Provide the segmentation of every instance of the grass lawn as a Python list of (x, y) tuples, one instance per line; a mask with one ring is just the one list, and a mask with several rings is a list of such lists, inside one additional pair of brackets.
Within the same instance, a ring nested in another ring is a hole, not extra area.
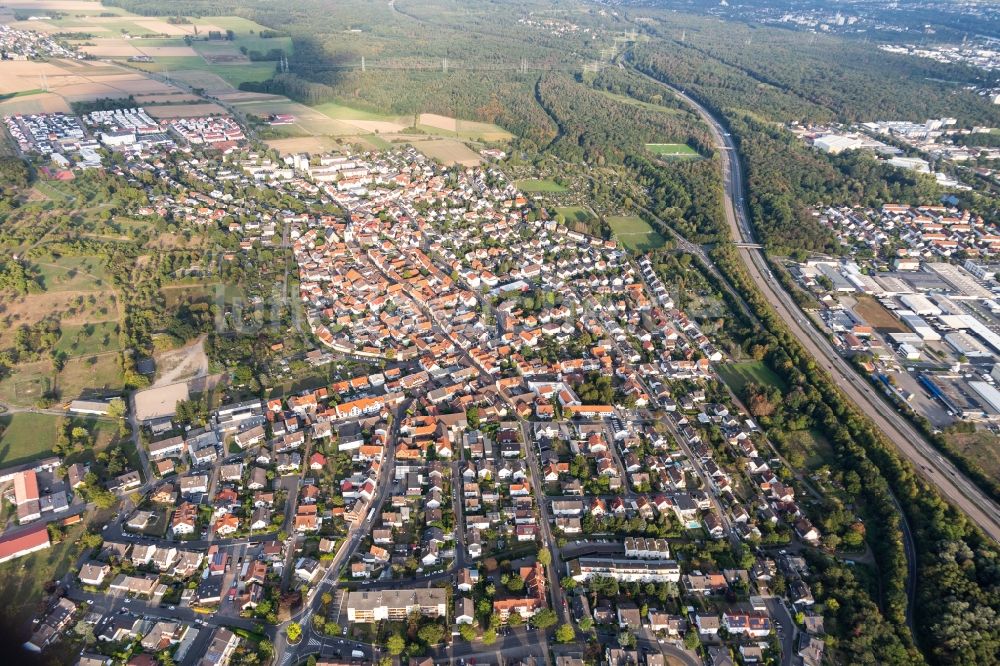
[(329, 102), (310, 107), (330, 118), (336, 120), (364, 120), (408, 123), (412, 124), (412, 117), (407, 118), (363, 110), (340, 104), (333, 102)]
[(561, 215), (567, 223), (584, 222), (594, 217), (593, 213), (583, 206), (568, 206), (564, 207), (556, 207), (557, 214)]
[(682, 115), (684, 112), (678, 109), (666, 107), (636, 99), (635, 98), (610, 92), (605, 90), (596, 90), (601, 94), (609, 98), (620, 102), (652, 111), (676, 115)]
[(51, 361), (44, 360), (36, 362), (18, 365), (12, 374), (0, 381), (0, 401), (11, 405), (28, 406), (32, 405), (50, 389), (52, 372)]
[(516, 187), (522, 191), (528, 193), (562, 193), (568, 191), (566, 188), (550, 179), (524, 179), (515, 182)]
[(34, 189), (50, 199), (59, 202), (67, 201), (75, 197), (72, 195), (68, 194), (58, 186), (58, 181), (37, 180), (34, 184)]
[(107, 351), (117, 351), (121, 348), (118, 333), (118, 324), (115, 320), (82, 325), (67, 325), (61, 327), (61, 336), (55, 346), (56, 350), (64, 352), (70, 356), (90, 355)]
[(945, 436), (950, 444), (964, 456), (978, 464), (990, 475), (994, 477), (1000, 476), (1000, 437), (986, 430), (978, 430), (973, 433), (950, 433)]
[(370, 134), (364, 134), (357, 137), (357, 139), (366, 142), (378, 150), (386, 150), (392, 147), (391, 143), (377, 134), (372, 133)]
[(39, 274), (41, 284), (46, 291), (85, 291), (98, 290), (106, 287), (109, 277), (101, 260), (93, 256), (69, 256), (56, 259), (37, 259), (31, 267)]
[(650, 226), (646, 221), (637, 216), (612, 216), (607, 218), (608, 223), (615, 235), (626, 248), (636, 252), (644, 252), (662, 247), (665, 243), (664, 237)]
[(59, 399), (64, 402), (75, 399), (86, 394), (97, 395), (120, 391), (123, 385), (123, 378), (116, 353), (98, 355), (85, 355), (68, 360), (57, 377), (56, 384)]
[(783, 381), (761, 362), (756, 361), (723, 364), (716, 367), (722, 378), (738, 396), (742, 396), (745, 386), (752, 381), (762, 385), (778, 387), (782, 391), (788, 390)]
[(646, 144), (647, 150), (661, 157), (699, 157), (698, 153), (692, 148), (686, 144), (668, 143), (664, 144), (654, 143)]
[(0, 465), (5, 466), (17, 464), (49, 455), (57, 434), (57, 425), (61, 417), (53, 415), (22, 412), (0, 416), (0, 426), (2, 430), (0, 437)]
[(804, 462), (804, 466), (810, 469), (815, 469), (823, 465), (835, 462), (835, 457), (832, 447), (823, 435), (817, 431), (811, 430), (799, 430), (788, 432), (788, 443), (789, 453), (799, 452)]

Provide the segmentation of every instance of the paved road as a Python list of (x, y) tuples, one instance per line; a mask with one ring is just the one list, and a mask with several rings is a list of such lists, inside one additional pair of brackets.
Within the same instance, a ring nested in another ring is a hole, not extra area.
[(660, 652), (671, 658), (673, 661), (678, 662), (687, 666), (703, 666), (703, 661), (690, 651), (680, 648), (673, 644), (668, 642), (660, 643), (655, 639), (650, 637), (651, 633), (647, 627), (637, 636), (636, 647), (649, 652)]
[[(535, 443), (530, 432), (530, 424), (518, 417), (530, 473), (530, 478), (539, 513), (539, 526), (543, 545), (549, 550), (551, 557), (551, 564), (545, 568), (554, 611), (558, 614), (560, 623), (570, 623), (570, 617), (567, 600), (559, 581), (558, 572), (564, 571), (560, 550), (552, 532), (551, 522), (553, 518), (550, 511), (550, 504), (545, 495), (541, 480), (542, 476)], [(507, 396), (502, 394), (505, 400)]]
[[(344, 541), (320, 581), (311, 588), (311, 595), (301, 609), (288, 620), (276, 629), (274, 663), (283, 666), (304, 660), (308, 654), (320, 653), (318, 645), (339, 639), (315, 632), (310, 618), (320, 607), (323, 591), (335, 592), (340, 571), (348, 562), (380, 516), (380, 508), (384, 503), (392, 487), (395, 473), (395, 447), (402, 418), (411, 403), (407, 401), (394, 410), (392, 423), (386, 439), (385, 458), (380, 468), (375, 494), (369, 506), (376, 510), (368, 512), (364, 518), (350, 527)], [(301, 623), (303, 634), (301, 641), (295, 645), (288, 645), (286, 637), (287, 625), (292, 621)]]

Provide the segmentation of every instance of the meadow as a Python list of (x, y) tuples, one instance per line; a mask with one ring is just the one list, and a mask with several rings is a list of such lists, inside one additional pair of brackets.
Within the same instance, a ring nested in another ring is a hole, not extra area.
[(615, 235), (624, 246), (632, 251), (641, 253), (660, 248), (665, 244), (665, 239), (659, 232), (655, 230), (644, 220), (637, 216), (611, 216), (606, 219)]

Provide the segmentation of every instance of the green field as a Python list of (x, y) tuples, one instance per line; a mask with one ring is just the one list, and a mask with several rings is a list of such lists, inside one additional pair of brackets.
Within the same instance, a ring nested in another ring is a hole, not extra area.
[(606, 90), (595, 90), (608, 98), (620, 102), (652, 111), (676, 115), (685, 113), (679, 109), (666, 107), (656, 104), (640, 100), (624, 95), (617, 94)]
[(396, 122), (404, 124), (412, 124), (413, 120), (412, 117), (401, 117), (358, 109), (333, 102), (329, 102), (310, 107), (330, 118), (336, 120), (366, 120), (375, 121)]
[(218, 76), (234, 87), (238, 87), (241, 83), (251, 81), (263, 81), (272, 77), (276, 69), (276, 62), (257, 62), (234, 64), (209, 63), (203, 57), (187, 56), (154, 56), (154, 62), (133, 62), (128, 65), (147, 72), (162, 73), (167, 72), (174, 73), (185, 70), (193, 70), (209, 72)]
[(686, 144), (668, 143), (664, 144), (654, 143), (646, 144), (646, 149), (655, 154), (661, 157), (698, 157), (698, 153), (692, 148)]
[(550, 179), (525, 179), (516, 181), (515, 186), (523, 192), (530, 193), (562, 193), (568, 191), (566, 188)]
[(0, 427), (4, 431), (0, 435), (0, 466), (7, 466), (24, 462), (49, 455), (57, 434), (57, 425), (61, 417), (51, 415), (24, 412), (0, 416)]
[(761, 362), (757, 361), (747, 361), (749, 362), (729, 363), (717, 366), (717, 370), (722, 378), (738, 396), (742, 396), (745, 386), (751, 382), (767, 386), (775, 386), (783, 391), (787, 388), (782, 380)]
[(562, 216), (566, 223), (586, 222), (589, 219), (593, 218), (594, 214), (588, 209), (582, 206), (567, 206), (556, 208), (557, 214)]
[(63, 352), (70, 356), (78, 356), (110, 351), (118, 351), (120, 347), (117, 321), (107, 321), (97, 323), (81, 325), (65, 325), (61, 327), (61, 336), (55, 346), (55, 350)]
[(800, 466), (815, 469), (825, 464), (836, 464), (836, 457), (830, 444), (820, 432), (809, 430), (788, 431), (786, 446), (787, 450), (786, 455), (794, 466)]
[(644, 220), (637, 216), (609, 216), (607, 221), (615, 235), (626, 248), (636, 252), (645, 252), (662, 247), (665, 243), (665, 238)]
[(39, 259), (32, 265), (32, 269), (38, 273), (40, 283), (46, 291), (86, 291), (99, 290), (106, 287), (109, 277), (101, 260), (93, 256), (73, 256), (56, 259)]

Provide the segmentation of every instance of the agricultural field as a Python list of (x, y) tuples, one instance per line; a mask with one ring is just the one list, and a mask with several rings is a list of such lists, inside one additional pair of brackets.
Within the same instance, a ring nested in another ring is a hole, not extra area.
[(722, 378), (738, 396), (743, 394), (746, 385), (752, 382), (767, 386), (775, 386), (782, 390), (787, 390), (783, 381), (760, 361), (749, 361), (745, 362), (718, 364), (717, 369)]
[(516, 187), (523, 192), (528, 193), (563, 193), (568, 191), (565, 187), (557, 183), (553, 180), (547, 179), (523, 179), (515, 182)]
[(455, 136), (466, 140), (490, 142), (505, 141), (514, 138), (512, 134), (494, 124), (460, 119), (434, 114), (420, 114), (417, 127), (429, 133), (443, 134), (447, 136)]
[(618, 240), (627, 248), (635, 252), (642, 253), (662, 247), (665, 243), (665, 239), (659, 232), (655, 230), (644, 220), (637, 216), (609, 216), (607, 221)]
[(218, 104), (210, 103), (194, 103), (192, 104), (179, 104), (173, 105), (151, 106), (146, 109), (151, 118), (158, 119), (167, 119), (214, 115), (227, 115), (227, 110)]
[(432, 159), (437, 160), (446, 165), (477, 166), (482, 161), (479, 155), (460, 141), (455, 139), (439, 138), (425, 140), (411, 140), (406, 142)]
[(168, 56), (154, 58), (153, 62), (130, 62), (131, 67), (147, 72), (164, 74), (193, 86), (203, 88), (208, 92), (219, 89), (218, 84), (206, 86), (198, 84), (197, 76), (203, 74), (213, 75), (224, 81), (229, 90), (236, 88), (242, 83), (249, 81), (263, 81), (271, 77), (276, 69), (276, 62), (251, 62), (231, 64), (206, 61), (203, 57)]
[(248, 115), (256, 116), (264, 120), (272, 114), (289, 114), (295, 116), (295, 121), (292, 125), (269, 128), (266, 130), (276, 134), (290, 130), (298, 134), (305, 134), (319, 136), (346, 136), (359, 133), (357, 127), (323, 110), (324, 105), (317, 107), (311, 107), (292, 101), (280, 96), (265, 96), (264, 99), (251, 99), (244, 101), (235, 100), (231, 102), (242, 112)]
[(341, 120), (366, 120), (399, 123), (405, 126), (412, 126), (413, 122), (413, 118), (408, 118), (404, 116), (396, 116), (359, 109), (333, 102), (315, 105), (311, 107), (331, 118)]
[(325, 152), (330, 151), (337, 147), (337, 142), (333, 138), (324, 136), (308, 136), (306, 137), (295, 137), (276, 139), (272, 139), (265, 141), (268, 146), (276, 150), (282, 155), (286, 155), (304, 152), (310, 153)]
[(690, 158), (699, 157), (698, 153), (692, 148), (686, 144), (668, 143), (651, 143), (646, 145), (647, 150), (660, 157), (677, 158)]

